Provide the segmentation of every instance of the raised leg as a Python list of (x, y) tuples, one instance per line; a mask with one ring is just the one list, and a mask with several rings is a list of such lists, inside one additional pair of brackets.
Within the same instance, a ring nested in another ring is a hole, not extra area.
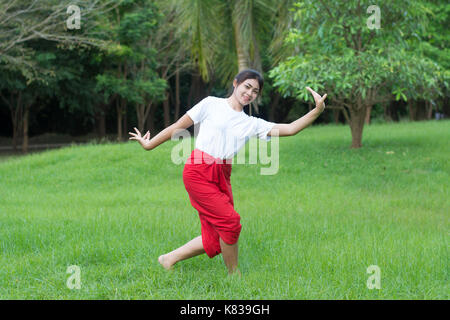
[(175, 264), (180, 261), (205, 253), (202, 242), (202, 237), (198, 236), (190, 241), (184, 245), (176, 249), (169, 253), (162, 255), (158, 258), (159, 263), (166, 269), (169, 270)]

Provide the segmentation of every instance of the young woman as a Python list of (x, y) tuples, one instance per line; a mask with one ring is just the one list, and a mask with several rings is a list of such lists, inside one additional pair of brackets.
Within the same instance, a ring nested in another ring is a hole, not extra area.
[(134, 128), (137, 133), (129, 132), (131, 140), (137, 140), (145, 150), (151, 150), (171, 138), (176, 130), (185, 129), (194, 124), (200, 123), (200, 128), (195, 144), (195, 148), (186, 162), (183, 172), (183, 180), (191, 202), (192, 206), (198, 211), (201, 223), (201, 235), (193, 239), (184, 245), (158, 258), (159, 263), (166, 269), (170, 269), (177, 262), (205, 253), (211, 258), (221, 253), (229, 273), (239, 273), (238, 267), (238, 239), (241, 231), (240, 216), (234, 209), (234, 204), (230, 181), (231, 171), (231, 160), (251, 137), (269, 140), (271, 136), (292, 136), (308, 126), (322, 113), (325, 107), (324, 101), (327, 95), (321, 96), (308, 87), (315, 100), (316, 107), (301, 118), (288, 124), (279, 124), (248, 116), (243, 109), (257, 98), (263, 87), (263, 77), (256, 71), (250, 69), (240, 72), (233, 81), (234, 92), (227, 98), (207, 97), (189, 110), (175, 123), (165, 129), (151, 139), (148, 131), (143, 137), (138, 129)]

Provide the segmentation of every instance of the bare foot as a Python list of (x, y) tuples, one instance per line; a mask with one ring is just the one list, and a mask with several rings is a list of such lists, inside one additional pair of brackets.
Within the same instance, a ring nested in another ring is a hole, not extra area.
[(166, 255), (161, 255), (160, 257), (159, 255), (158, 262), (167, 270), (171, 270), (173, 265), (174, 264), (170, 263), (166, 257)]
[(236, 278), (241, 279), (242, 277), (242, 275), (239, 269), (235, 268), (237, 269), (232, 270), (234, 271), (228, 273), (228, 277)]

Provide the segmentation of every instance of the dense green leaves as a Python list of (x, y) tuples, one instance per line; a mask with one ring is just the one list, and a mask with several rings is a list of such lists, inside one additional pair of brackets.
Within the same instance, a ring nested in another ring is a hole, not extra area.
[[(381, 30), (370, 30), (366, 24), (369, 15), (364, 12), (370, 2), (358, 1), (349, 1), (324, 5), (323, 2), (304, 1), (297, 4), (296, 16), (301, 26), (293, 30), (286, 39), (288, 46), (297, 43), (302, 44), (299, 54), (290, 58), (272, 70), (271, 75), (284, 94), (296, 96), (303, 99), (308, 97), (304, 88), (308, 86), (325, 89), (340, 100), (354, 99), (356, 94), (365, 99), (369, 89), (382, 87), (387, 90), (378, 92), (382, 101), (388, 93), (398, 92), (399, 88), (403, 88), (403, 96), (429, 98), (431, 93), (439, 93), (438, 88), (439, 76), (442, 71), (438, 65), (420, 54), (406, 42), (422, 24), (418, 23), (413, 25), (411, 18), (420, 19), (415, 21), (426, 21), (426, 17), (416, 10), (423, 10), (423, 4), (406, 1), (392, 1), (381, 7)], [(333, 20), (338, 16), (338, 24)]]
[[(329, 2), (308, 0), (296, 3), (296, 18), (299, 25), (292, 30), (286, 40), (286, 45), (291, 47), (300, 44), (296, 54), (287, 59), (271, 71), (270, 75), (285, 96), (293, 96), (306, 101), (309, 97), (304, 87), (309, 86), (316, 90), (328, 93), (329, 100), (332, 104), (349, 108), (351, 115), (361, 113), (376, 103), (392, 100), (424, 99), (428, 100), (443, 94), (440, 88), (444, 80), (444, 69), (415, 48), (424, 41), (419, 35), (426, 32), (429, 10), (423, 1), (391, 1), (380, 4), (377, 10), (369, 10), (371, 1), (349, 1)], [(378, 29), (374, 21), (380, 22)]]
[[(98, 25), (102, 20), (101, 16), (121, 1), (104, 0), (100, 1), (78, 0), (65, 0), (61, 1), (49, 0), (31, 1), (17, 0), (15, 1), (0, 1), (0, 70), (18, 71), (26, 78), (28, 83), (40, 79), (39, 65), (36, 60), (35, 51), (29, 44), (37, 40), (45, 40), (55, 42), (68, 47), (105, 46), (105, 41), (100, 39)], [(80, 28), (76, 30), (68, 30), (66, 22), (71, 17), (68, 11), (69, 6), (77, 6), (80, 10)]]
[(156, 6), (150, 1), (137, 1), (133, 3), (129, 1), (120, 7), (120, 14), (117, 18), (120, 22), (113, 26), (114, 43), (117, 44), (110, 47), (107, 54), (102, 58), (107, 65), (106, 71), (96, 77), (97, 81), (96, 89), (104, 95), (106, 101), (112, 96), (117, 94), (130, 103), (135, 103), (140, 104), (147, 103), (147, 99), (156, 100), (162, 100), (164, 97), (163, 93), (166, 87), (166, 82), (158, 76), (155, 70), (157, 66), (156, 58), (156, 50), (152, 46), (151, 39), (152, 35), (156, 30), (161, 14)]
[[(444, 0), (420, 1), (396, 0), (377, 3), (367, 0), (334, 1), (314, 0), (209, 0), (146, 0), (0, 1), (0, 92), (9, 104), (23, 92), (22, 98), (34, 91), (40, 100), (54, 99), (54, 103), (67, 110), (86, 112), (87, 121), (94, 122), (93, 115), (104, 114), (120, 106), (117, 116), (135, 108), (139, 123), (143, 126), (150, 107), (165, 99), (164, 108), (158, 108), (154, 120), (164, 116), (164, 126), (179, 118), (183, 109), (206, 93), (223, 94), (237, 71), (245, 66), (261, 70), (267, 79), (261, 103), (274, 121), (286, 122), (286, 115), (293, 110), (289, 119), (296, 119), (308, 107), (303, 102), (312, 100), (305, 87), (328, 93), (327, 106), (340, 107), (353, 112), (348, 119), (372, 106), (391, 101), (402, 101), (404, 113), (408, 112), (404, 103), (419, 101), (441, 108), (449, 95), (449, 69), (450, 65), (448, 19), (450, 7)], [(69, 4), (81, 6), (81, 30), (68, 30), (65, 22), (69, 15), (66, 10)], [(292, 101), (296, 98), (299, 108), (291, 108)], [(277, 87), (285, 98), (274, 92)], [(131, 117), (123, 122), (136, 120)]]

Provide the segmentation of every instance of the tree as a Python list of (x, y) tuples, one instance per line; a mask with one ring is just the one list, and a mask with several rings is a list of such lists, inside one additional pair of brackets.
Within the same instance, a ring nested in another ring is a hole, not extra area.
[(17, 148), (17, 141), (20, 131), (23, 127), (24, 100), (29, 100), (28, 97), (24, 97), (24, 91), (26, 87), (26, 80), (20, 73), (11, 71), (5, 71), (0, 78), (0, 96), (3, 102), (8, 108), (10, 112), (13, 131), (12, 134), (12, 141), (14, 150), (18, 149)]
[(36, 51), (34, 64), (38, 68), (47, 71), (30, 83), (21, 73), (7, 70), (3, 73), (3, 76), (0, 81), (0, 95), (3, 101), (10, 109), (13, 128), (13, 147), (16, 151), (18, 137), (21, 131), (23, 137), (22, 144), (22, 153), (28, 153), (28, 139), (29, 117), (31, 111), (31, 107), (35, 104), (37, 98), (50, 95), (50, 87), (55, 81), (55, 75), (53, 63), (55, 58), (54, 53), (44, 50), (32, 49)]
[[(288, 24), (279, 21), (289, 22), (289, 13), (288, 9), (292, 1), (288, 0), (279, 1), (271, 0), (219, 0), (205, 1), (199, 0), (183, 1), (171, 0), (176, 9), (178, 26), (177, 35), (184, 40), (184, 45), (190, 49), (190, 58), (194, 66), (194, 70), (198, 72), (204, 82), (208, 82), (213, 78), (220, 78), (220, 85), (228, 85), (238, 71), (248, 68), (253, 68), (262, 72), (264, 59), (271, 53), (267, 49), (272, 43), (276, 43), (277, 37)], [(277, 45), (273, 45), (273, 50), (275, 53)], [(254, 104), (255, 109), (259, 113), (258, 106)], [(261, 56), (263, 51), (265, 56)]]
[[(448, 98), (450, 95), (449, 85), (450, 75), (450, 31), (448, 27), (450, 23), (449, 15), (450, 11), (450, 7), (448, 1), (442, 0), (427, 1), (425, 12), (428, 18), (427, 29), (420, 30), (419, 37), (424, 41), (417, 41), (417, 38), (413, 38), (409, 41), (416, 44), (418, 51), (431, 60), (437, 63), (441, 67), (440, 76), (443, 80), (440, 84), (440, 88), (443, 93), (443, 97), (435, 96), (426, 101), (408, 100), (408, 105), (410, 110), (409, 114), (411, 120), (419, 120), (418, 114), (422, 114), (424, 118), (431, 120), (433, 108), (437, 112), (443, 113), (446, 105), (448, 105)], [(422, 109), (425, 105), (425, 110)]]
[[(372, 6), (370, 1), (357, 0), (332, 2), (306, 0), (296, 3), (296, 19), (299, 24), (286, 39), (288, 45), (295, 46), (300, 43), (301, 47), (297, 49), (296, 55), (290, 57), (271, 71), (270, 75), (285, 96), (292, 96), (307, 102), (308, 94), (304, 87), (309, 86), (316, 90), (327, 92), (330, 104), (341, 108), (349, 120), (352, 137), (352, 148), (362, 147), (362, 136), (364, 123), (367, 113), (375, 103), (385, 102), (395, 99), (421, 98), (426, 99), (441, 93), (439, 89), (439, 66), (419, 53), (408, 41), (416, 36), (418, 30), (424, 29), (426, 25), (425, 7), (422, 1), (402, 1), (398, 0), (387, 2), (380, 7)], [(376, 25), (380, 22), (380, 28)]]
[(160, 17), (156, 6), (150, 1), (130, 1), (124, 2), (123, 6), (118, 7), (115, 13), (117, 23), (113, 28), (113, 38), (119, 45), (112, 46), (104, 58), (110, 61), (110, 66), (105, 72), (97, 76), (97, 90), (103, 92), (106, 101), (116, 100), (118, 135), (118, 141), (122, 140), (123, 134), (122, 119), (127, 103), (135, 104), (136, 108), (139, 129), (143, 130), (144, 124), (148, 116), (152, 104), (163, 99), (167, 81), (158, 77), (156, 71), (156, 52), (151, 40), (152, 36), (156, 29)]
[[(24, 1), (20, 0), (10, 1), (0, 1), (0, 70), (4, 76), (0, 84), (0, 89), (3, 102), (10, 108), (13, 126), (13, 145), (16, 149), (18, 130), (23, 129), (23, 143), (22, 150), (27, 153), (28, 145), (28, 120), (31, 107), (39, 96), (48, 94), (57, 81), (54, 60), (54, 52), (40, 49), (45, 46), (44, 42), (58, 43), (62, 47), (69, 48), (107, 45), (107, 41), (102, 40), (93, 34), (99, 31), (96, 24), (101, 20), (103, 14), (115, 6), (119, 2), (106, 0), (84, 1), (57, 1), (53, 0), (37, 1)], [(78, 30), (69, 30), (65, 22), (71, 19), (69, 7), (74, 6), (80, 10), (80, 25)]]
[[(99, 46), (106, 44), (97, 37), (93, 36), (98, 31), (97, 24), (103, 14), (111, 9), (121, 1), (109, 0), (62, 0), (39, 0), (28, 1), (20, 0), (10, 1), (0, 0), (0, 67), (21, 72), (29, 83), (39, 77), (40, 73), (34, 58), (34, 51), (26, 44), (32, 41), (43, 39), (69, 45), (76, 45)], [(71, 16), (69, 6), (77, 6), (80, 10), (80, 30), (68, 30), (66, 22)]]
[[(165, 80), (168, 83), (175, 76), (175, 92), (168, 86), (164, 94), (163, 107), (164, 127), (171, 125), (171, 112), (169, 102), (171, 96), (175, 104), (174, 117), (174, 121), (178, 120), (180, 113), (180, 73), (192, 67), (191, 61), (187, 58), (189, 49), (184, 43), (183, 35), (176, 34), (179, 28), (180, 22), (177, 18), (177, 4), (173, 2), (165, 0), (154, 1), (160, 13), (157, 28), (152, 32), (149, 38), (149, 42), (155, 50), (155, 59), (157, 62), (157, 66), (156, 70), (160, 78)], [(152, 132), (154, 128), (153, 119), (150, 119), (150, 129)], [(151, 112), (154, 113), (157, 106), (155, 104), (151, 106)]]

